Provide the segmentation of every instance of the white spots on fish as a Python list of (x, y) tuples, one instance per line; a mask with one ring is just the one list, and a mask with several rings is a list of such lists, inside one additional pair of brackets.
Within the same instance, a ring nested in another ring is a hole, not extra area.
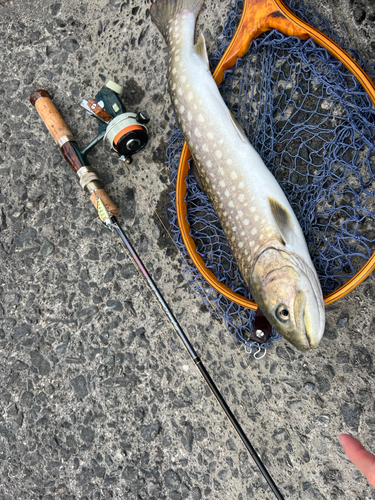
[(177, 90), (177, 94), (181, 96), (183, 95), (183, 92), (181, 88), (178, 88)]
[(180, 60), (180, 56), (176, 55), (175, 58), (175, 62), (178, 62)]
[[(209, 169), (210, 168), (212, 167), (212, 163), (209, 159), (206, 163), (206, 165)], [(212, 173), (211, 175), (213, 175)]]
[(249, 225), (250, 222), (249, 219), (244, 219), (243, 224), (245, 225)]
[(244, 183), (242, 180), (239, 184), (239, 188), (242, 189), (243, 189), (245, 184)]
[(250, 241), (249, 243), (250, 247), (253, 247), (255, 243), (254, 241)]
[(239, 234), (242, 236), (245, 236), (246, 232), (245, 234), (245, 231), (243, 231)]
[(190, 90), (187, 95), (188, 102), (189, 100), (190, 102), (193, 98), (193, 94)]
[(232, 188), (231, 188), (233, 192), (236, 190), (236, 186), (232, 186)]
[(184, 113), (185, 109), (183, 105), (181, 105), (179, 109), (180, 113)]
[(229, 197), (230, 195), (230, 193), (228, 189), (227, 189), (224, 194), (225, 194), (226, 197)]
[(201, 137), (201, 134), (198, 128), (195, 128), (194, 133), (196, 137)]
[(205, 121), (205, 120), (204, 116), (200, 113), (198, 115), (198, 120), (200, 123), (204, 123)]
[(231, 200), (228, 204), (230, 208), (233, 208), (234, 206), (234, 202)]
[(245, 199), (245, 195), (244, 194), (240, 194), (238, 198), (240, 202), (243, 202)]
[(208, 132), (207, 136), (211, 141), (214, 137), (214, 136), (212, 132)]
[(193, 120), (192, 119), (192, 115), (190, 111), (188, 111), (188, 115), (187, 116), (189, 121)]
[(230, 177), (234, 180), (238, 179), (237, 178), (237, 173), (234, 171), (233, 170), (230, 174)]
[(194, 102), (193, 107), (196, 111), (198, 109), (196, 104)]
[(219, 167), (218, 170), (220, 174), (224, 174), (224, 169), (221, 167)]
[(175, 74), (177, 71), (178, 70), (174, 67), (172, 70), (172, 74)]
[(259, 215), (255, 215), (254, 217), (254, 221), (258, 221), (259, 219)]
[(176, 84), (174, 81), (171, 87), (173, 91), (176, 89)]
[(243, 215), (243, 213), (240, 209), (238, 212), (239, 217), (242, 217)]
[(250, 234), (254, 236), (255, 235), (257, 234), (257, 228), (255, 227), (253, 227), (250, 232)]
[(219, 184), (221, 187), (225, 187), (226, 185), (224, 181), (225, 180), (220, 180)]
[(185, 83), (187, 78), (186, 77), (185, 75), (181, 75), (180, 78), (181, 82), (184, 83)]
[(241, 240), (238, 244), (239, 248), (241, 248), (245, 245), (244, 244)]
[(209, 150), (209, 149), (206, 143), (204, 143), (202, 147), (203, 151), (208, 152)]
[(252, 213), (256, 211), (256, 207), (252, 206), (251, 208), (250, 206), (250, 210)]
[(221, 159), (222, 156), (222, 152), (220, 150), (216, 150), (215, 152), (215, 156), (219, 159)]
[(226, 161), (227, 165), (229, 165), (229, 166), (233, 164), (233, 163), (232, 159), (228, 158)]

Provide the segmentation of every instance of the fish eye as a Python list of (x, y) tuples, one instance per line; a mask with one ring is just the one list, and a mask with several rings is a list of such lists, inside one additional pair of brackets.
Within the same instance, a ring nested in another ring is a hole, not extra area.
[(285, 322), (289, 319), (290, 315), (288, 310), (284, 305), (280, 305), (277, 310), (276, 313), (276, 317), (281, 321)]

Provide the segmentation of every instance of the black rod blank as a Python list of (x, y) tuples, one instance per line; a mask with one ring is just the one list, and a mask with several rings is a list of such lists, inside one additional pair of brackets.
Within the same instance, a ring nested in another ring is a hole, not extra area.
[(116, 231), (124, 247), (143, 276), (149, 287), (165, 313), (197, 368), (225, 413), (240, 438), (261, 472), (278, 500), (285, 500), (277, 487), (240, 425), (222, 396), (187, 337), (156, 286), (122, 229), (119, 225), (115, 217), (111, 217), (112, 226)]

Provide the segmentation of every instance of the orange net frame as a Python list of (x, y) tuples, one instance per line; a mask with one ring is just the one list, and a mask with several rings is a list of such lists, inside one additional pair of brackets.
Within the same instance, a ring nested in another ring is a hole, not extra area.
[[(373, 104), (375, 104), (375, 85), (359, 64), (336, 43), (321, 32), (300, 19), (284, 4), (279, 0), (244, 0), (243, 14), (236, 32), (215, 71), (213, 76), (218, 86), (223, 80), (224, 72), (234, 66), (238, 58), (242, 57), (247, 51), (252, 40), (267, 31), (275, 29), (288, 36), (296, 36), (303, 40), (311, 38), (319, 45), (325, 48), (337, 59), (342, 62), (359, 81), (367, 93)], [(256, 303), (233, 291), (227, 286), (219, 281), (213, 272), (208, 269), (203, 259), (197, 251), (197, 246), (191, 234), (191, 229), (187, 219), (188, 210), (185, 199), (187, 192), (186, 180), (189, 170), (189, 160), (191, 156), (187, 143), (183, 147), (180, 159), (176, 184), (176, 205), (177, 217), (183, 241), (194, 264), (206, 281), (216, 290), (230, 300), (242, 306), (254, 310), (258, 309)], [(324, 297), (326, 306), (344, 296), (358, 285), (371, 273), (375, 266), (375, 252), (360, 270), (346, 283)]]

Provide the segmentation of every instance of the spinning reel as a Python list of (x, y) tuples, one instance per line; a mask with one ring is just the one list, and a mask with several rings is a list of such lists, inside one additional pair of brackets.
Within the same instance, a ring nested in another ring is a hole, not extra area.
[(81, 152), (84, 156), (103, 139), (104, 150), (108, 153), (113, 153), (118, 155), (121, 160), (131, 164), (133, 155), (142, 150), (146, 145), (148, 141), (148, 131), (146, 125), (150, 120), (147, 113), (142, 111), (137, 114), (126, 111), (125, 107), (119, 97), (123, 93), (123, 88), (111, 80), (106, 85), (95, 97), (95, 99), (88, 100), (84, 99), (80, 104), (90, 115), (95, 117), (99, 123), (98, 135)]

